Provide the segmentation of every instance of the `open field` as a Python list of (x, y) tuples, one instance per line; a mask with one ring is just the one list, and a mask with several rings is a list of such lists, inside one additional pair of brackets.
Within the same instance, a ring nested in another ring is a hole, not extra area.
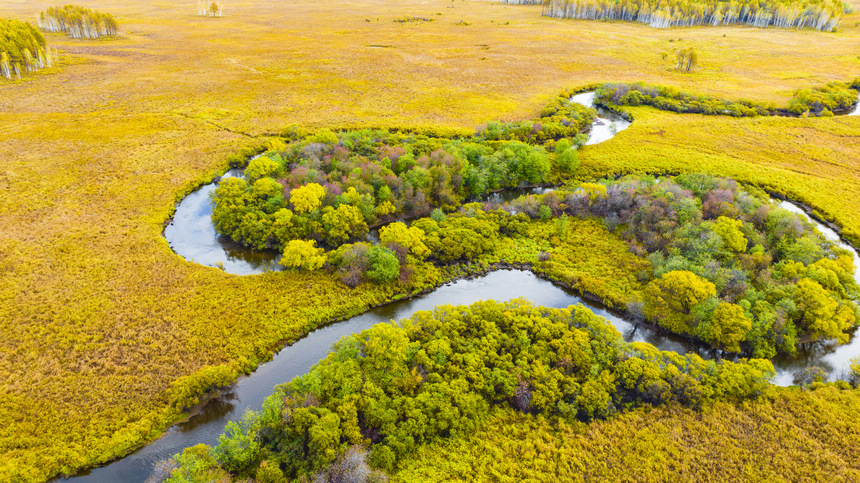
[(630, 412), (610, 420), (571, 425), (506, 410), (496, 412), (474, 436), (427, 446), (391, 480), (396, 481), (548, 481), (626, 481), (633, 482), (666, 481), (678, 478), (689, 481), (855, 481), (860, 475), (860, 467), (852, 449), (858, 437), (858, 399), (856, 391), (840, 391), (830, 387), (812, 392), (784, 389), (762, 401), (733, 404), (720, 403), (700, 413), (676, 406)]
[[(349, 314), (390, 295), (369, 287), (354, 293), (325, 275), (273, 274), (240, 278), (187, 262), (172, 253), (160, 233), (178, 197), (226, 167), (226, 155), (294, 122), (309, 127), (435, 125), (470, 129), (487, 120), (529, 118), (562, 88), (607, 81), (647, 81), (717, 96), (787, 103), (793, 90), (856, 77), (860, 71), (860, 13), (845, 17), (838, 33), (740, 28), (657, 30), (641, 25), (540, 18), (540, 7), (501, 6), (487, 1), (319, 2), (224, 2), (224, 18), (197, 18), (196, 4), (121, 0), (110, 4), (87, 1), (77, 3), (116, 15), (122, 36), (117, 40), (84, 41), (49, 35), (48, 42), (62, 51), (66, 65), (57, 73), (0, 85), (0, 429), (0, 480), (41, 479), (116, 456), (157, 433), (178, 415), (167, 407), (170, 382), (208, 365), (229, 364), (246, 368), (283, 340), (295, 338), (324, 320)], [(741, 119), (683, 116), (637, 108), (633, 126), (614, 140), (579, 153), (586, 172), (596, 174), (637, 169), (670, 170), (702, 169), (768, 185), (812, 205), (860, 237), (860, 117), (828, 119)], [(691, 73), (674, 72), (672, 55), (663, 60), (660, 53), (678, 46), (695, 46), (702, 66)], [(32, 20), (40, 7), (24, 0), (0, 2), (0, 16)], [(394, 23), (404, 16), (434, 18), (432, 22)]]

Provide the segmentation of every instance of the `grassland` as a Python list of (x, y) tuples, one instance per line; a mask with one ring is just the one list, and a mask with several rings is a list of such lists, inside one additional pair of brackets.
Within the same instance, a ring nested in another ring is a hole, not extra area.
[(855, 481), (860, 475), (860, 468), (854, 452), (860, 423), (857, 391), (843, 391), (828, 387), (811, 392), (786, 389), (761, 401), (733, 404), (719, 403), (702, 412), (676, 407), (639, 410), (606, 421), (570, 425), (549, 419), (524, 415), (511, 410), (499, 411), (473, 436), (424, 447), (412, 462), (393, 476), (392, 481), (497, 481), (501, 482), (538, 481), (666, 481), (678, 478), (689, 481)]
[[(294, 122), (306, 127), (395, 126), (440, 126), (470, 129), (486, 120), (531, 118), (559, 89), (607, 81), (646, 81), (731, 99), (742, 97), (785, 105), (793, 90), (855, 78), (860, 67), (858, 13), (845, 17), (838, 33), (780, 31), (733, 27), (662, 31), (647, 26), (541, 18), (539, 8), (464, 1), (323, 3), (317, 2), (229, 2), (222, 18), (197, 18), (196, 5), (120, 0), (109, 7), (121, 26), (117, 40), (89, 41), (47, 36), (66, 64), (59, 72), (0, 84), (0, 421), (0, 481), (34, 480), (106, 460), (157, 434), (178, 412), (168, 407), (169, 383), (209, 365), (229, 364), (246, 369), (281, 341), (295, 338), (326, 319), (350, 314), (391, 294), (350, 291), (325, 275), (273, 274), (242, 278), (187, 262), (171, 252), (160, 232), (181, 195), (226, 167), (226, 155)], [(614, 140), (579, 153), (588, 175), (615, 171), (704, 169), (766, 184), (804, 201), (832, 217), (857, 237), (860, 233), (859, 119), (714, 119), (636, 109), (636, 124)], [(702, 66), (689, 74), (674, 71), (660, 53), (678, 47), (695, 46)], [(0, 16), (33, 20), (39, 8), (24, 0), (0, 3)], [(433, 22), (395, 23), (404, 16), (434, 18)], [(84, 0), (83, 6), (105, 10), (101, 4)]]

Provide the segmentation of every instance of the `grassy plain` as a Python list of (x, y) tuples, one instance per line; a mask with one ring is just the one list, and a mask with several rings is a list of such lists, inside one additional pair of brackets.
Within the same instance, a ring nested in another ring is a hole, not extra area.
[(680, 479), (686, 481), (856, 481), (860, 475), (860, 466), (854, 452), (860, 424), (858, 391), (843, 391), (829, 387), (810, 392), (784, 388), (762, 401), (735, 404), (719, 403), (701, 412), (677, 406), (633, 411), (608, 420), (573, 425), (507, 410), (498, 411), (472, 436), (426, 446), (391, 479), (398, 482), (415, 481), (524, 482), (557, 480), (576, 482), (601, 481), (647, 482)]
[[(486, 1), (224, 2), (224, 18), (198, 18), (194, 2), (119, 0), (109, 5), (91, 0), (76, 3), (116, 15), (122, 32), (118, 40), (83, 41), (50, 34), (48, 42), (62, 50), (66, 65), (56, 73), (0, 84), (0, 449), (0, 481), (37, 480), (114, 457), (158, 433), (178, 414), (167, 407), (170, 382), (208, 365), (253, 363), (282, 341), (297, 337), (325, 320), (352, 313), (391, 294), (374, 288), (352, 292), (325, 275), (271, 274), (241, 278), (188, 262), (173, 254), (160, 234), (181, 195), (226, 167), (226, 155), (294, 122), (306, 127), (395, 126), (438, 126), (471, 128), (487, 120), (531, 118), (559, 89), (606, 81), (645, 81), (733, 99), (741, 97), (786, 104), (793, 90), (856, 77), (860, 66), (860, 13), (844, 18), (839, 33), (743, 28), (657, 30), (635, 24), (558, 20), (540, 17), (540, 7), (503, 6)], [(661, 170), (702, 169), (774, 185), (832, 216), (854, 234), (860, 234), (859, 118), (792, 120), (699, 118), (636, 109), (636, 124), (615, 140), (580, 152), (587, 174), (640, 169)], [(703, 66), (692, 73), (676, 73), (660, 53), (678, 47), (695, 46)], [(0, 17), (32, 19), (40, 8), (25, 0), (0, 2)], [(393, 22), (405, 16), (432, 18), (433, 22)]]

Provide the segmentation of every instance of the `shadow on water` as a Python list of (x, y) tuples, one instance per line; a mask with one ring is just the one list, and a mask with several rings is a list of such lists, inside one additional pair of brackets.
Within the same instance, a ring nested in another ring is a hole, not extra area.
[[(164, 235), (173, 251), (187, 260), (207, 266), (223, 268), (226, 272), (239, 275), (245, 275), (280, 269), (278, 264), (279, 254), (274, 251), (261, 251), (245, 248), (217, 233), (212, 222), (212, 207), (210, 203), (210, 195), (217, 187), (218, 183), (214, 182), (203, 186), (183, 199), (178, 205), (171, 222), (165, 227)], [(230, 169), (220, 179), (242, 176), (242, 170)]]

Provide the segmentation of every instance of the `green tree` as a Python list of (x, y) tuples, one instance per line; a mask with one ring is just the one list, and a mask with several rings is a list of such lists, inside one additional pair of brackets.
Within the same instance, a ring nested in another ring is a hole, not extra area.
[(644, 311), (648, 318), (655, 321), (665, 328), (677, 333), (689, 333), (694, 329), (691, 325), (692, 319), (691, 314), (694, 308), (701, 303), (716, 295), (716, 288), (714, 284), (692, 272), (680, 270), (666, 273), (649, 283), (645, 290)]
[(291, 240), (285, 247), (279, 263), (283, 266), (291, 269), (314, 270), (321, 268), (326, 263), (326, 257), (323, 249), (316, 247), (315, 241), (311, 240)]
[(745, 313), (744, 309), (738, 305), (727, 303), (720, 303), (713, 312), (713, 316), (710, 322), (709, 333), (706, 340), (711, 344), (722, 346), (727, 350), (734, 352), (740, 352), (740, 348), (739, 344), (746, 336), (752, 327), (752, 323)]
[(369, 268), (366, 274), (367, 278), (376, 283), (385, 283), (393, 281), (399, 276), (400, 270), (400, 263), (396, 256), (389, 250), (377, 245), (373, 245), (367, 252), (367, 256)]
[(405, 223), (400, 222), (396, 222), (383, 227), (379, 231), (380, 241), (387, 245), (396, 244), (406, 249), (413, 255), (420, 259), (426, 258), (431, 253), (424, 242), (425, 232), (416, 226), (407, 227)]
[(573, 147), (569, 147), (556, 155), (556, 165), (558, 170), (564, 173), (573, 173), (578, 169), (580, 164), (577, 150)]
[(290, 201), (294, 207), (294, 211), (299, 214), (312, 212), (320, 207), (322, 198), (325, 196), (326, 191), (324, 187), (316, 183), (309, 183), (301, 187), (294, 189), (290, 194)]

